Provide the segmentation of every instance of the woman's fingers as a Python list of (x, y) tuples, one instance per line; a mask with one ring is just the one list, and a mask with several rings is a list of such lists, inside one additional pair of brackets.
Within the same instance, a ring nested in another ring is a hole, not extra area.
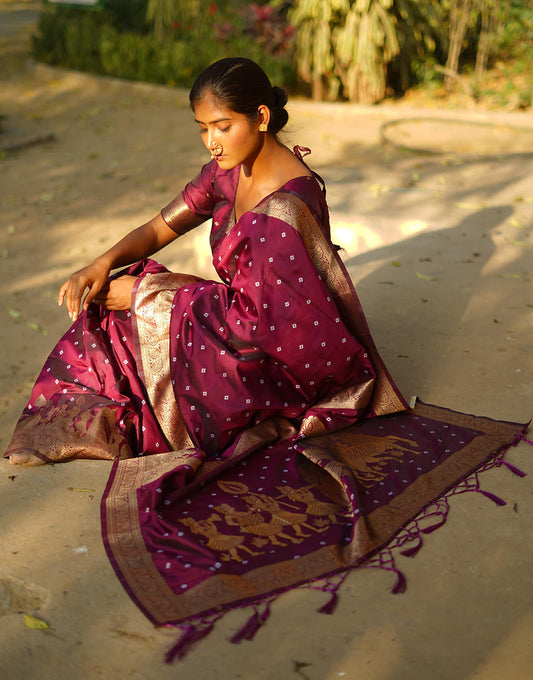
[[(105, 284), (109, 273), (109, 269), (101, 264), (96, 262), (76, 272), (61, 286), (58, 297), (58, 302), (61, 306), (65, 302), (70, 317), (72, 321), (76, 321), (79, 315), (80, 308), (83, 299), (83, 309), (87, 309), (90, 303)], [(86, 289), (89, 289), (86, 296), (85, 293)]]
[(60, 307), (63, 303), (66, 292), (68, 288), (69, 282), (68, 280), (67, 282), (63, 283), (63, 284), (60, 289), (58, 295), (58, 304)]
[(83, 303), (83, 309), (87, 310), (90, 303), (94, 302), (97, 304), (104, 304), (107, 297), (109, 290), (109, 283), (102, 283), (98, 281), (92, 284), (89, 291), (86, 296)]
[(72, 321), (76, 321), (78, 317), (83, 294), (88, 284), (84, 276), (80, 280), (76, 277), (71, 277), (71, 284), (67, 292), (67, 309), (72, 320)]
[(92, 299), (94, 302), (103, 306), (109, 310), (117, 311), (118, 310), (127, 310), (131, 308), (131, 299), (133, 287), (137, 277), (124, 275), (110, 281), (104, 286), (100, 290)]

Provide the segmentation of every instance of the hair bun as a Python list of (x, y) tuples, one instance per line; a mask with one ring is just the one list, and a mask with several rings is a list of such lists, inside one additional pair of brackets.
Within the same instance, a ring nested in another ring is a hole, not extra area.
[(278, 108), (284, 108), (288, 101), (288, 97), (286, 91), (278, 86), (273, 86), (272, 91), (274, 101), (274, 105)]

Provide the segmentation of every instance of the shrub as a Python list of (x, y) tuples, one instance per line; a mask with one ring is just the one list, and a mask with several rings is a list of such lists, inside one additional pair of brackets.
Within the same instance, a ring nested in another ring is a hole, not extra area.
[[(147, 30), (147, 23), (140, 20), (141, 9), (146, 7), (147, 0), (136, 0), (132, 4), (138, 9), (128, 21), (121, 21), (127, 15), (126, 0), (116, 0), (100, 12), (57, 7), (43, 11), (38, 26), (38, 34), (33, 39), (33, 54), (35, 58), (46, 63), (122, 78), (171, 85), (190, 86), (199, 72), (215, 60), (226, 56), (245, 55), (259, 62), (273, 81), (280, 86), (294, 87), (296, 80), (291, 58), (290, 29), (283, 29), (278, 14), (272, 12), (256, 13), (259, 6), (247, 4), (236, 10), (232, 3), (212, 4), (210, 10), (202, 13), (203, 20), (190, 25), (182, 22), (175, 25), (170, 33), (162, 38)], [(124, 30), (125, 26), (135, 26), (138, 30)]]

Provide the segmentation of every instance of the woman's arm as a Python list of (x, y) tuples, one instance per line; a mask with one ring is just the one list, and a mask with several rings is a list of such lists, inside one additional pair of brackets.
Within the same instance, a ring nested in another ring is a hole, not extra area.
[[(76, 320), (79, 314), (80, 305), (86, 289), (89, 289), (83, 300), (83, 310), (87, 309), (89, 305), (106, 285), (111, 270), (119, 267), (123, 267), (150, 256), (161, 249), (180, 235), (202, 223), (207, 218), (196, 216), (192, 211), (188, 211), (187, 220), (182, 220), (182, 227), (179, 232), (169, 227), (161, 215), (157, 215), (148, 222), (132, 231), (89, 265), (76, 272), (61, 286), (58, 297), (58, 304), (62, 305), (64, 301), (72, 321)], [(128, 288), (123, 286), (122, 289), (127, 292)], [(119, 306), (113, 308), (125, 308)]]

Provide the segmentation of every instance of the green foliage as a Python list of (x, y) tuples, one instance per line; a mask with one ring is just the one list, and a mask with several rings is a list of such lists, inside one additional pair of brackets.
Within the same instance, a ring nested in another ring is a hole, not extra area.
[(420, 2), (413, 0), (296, 0), (289, 19), (297, 29), (297, 62), (299, 75), (307, 82), (312, 83), (314, 98), (333, 98), (340, 92), (349, 100), (370, 103), (378, 101), (386, 95), (389, 84), (389, 70), (393, 64), (400, 80), (407, 87), (411, 60), (423, 53), (431, 54), (437, 47), (440, 4), (437, 0), (427, 0)]
[(148, 0), (105, 0), (104, 4), (105, 10), (104, 15), (107, 23), (124, 32), (128, 31), (140, 33), (144, 33), (148, 31), (148, 26), (146, 20), (147, 6)]
[(52, 10), (43, 12), (39, 21), (39, 31), (32, 39), (32, 53), (37, 59), (53, 65), (59, 65), (69, 68), (91, 71), (97, 73), (103, 73), (99, 51), (100, 32), (104, 21), (103, 17), (100, 13), (56, 8)]
[(504, 19), (501, 31), (498, 38), (496, 49), (497, 56), (504, 59), (525, 58), (529, 63), (533, 62), (533, 3), (529, 0), (508, 0)]
[[(451, 9), (460, 0), (269, 0), (258, 0), (254, 3), (241, 0), (105, 0), (103, 12), (57, 6), (44, 9), (33, 44), (33, 55), (43, 62), (96, 73), (169, 85), (190, 86), (198, 73), (215, 60), (227, 56), (248, 56), (261, 64), (274, 83), (293, 89), (309, 84), (316, 99), (343, 99), (371, 103), (393, 94), (400, 95), (416, 84), (433, 91), (440, 87), (443, 79), (443, 67), (449, 57)], [(533, 6), (530, 0), (472, 0), (466, 33), (460, 45), (459, 71), (463, 86), (472, 79), (469, 88), (479, 96), (493, 98), (494, 83), (484, 82), (484, 67), (499, 71), (502, 102), (530, 107), (532, 98), (531, 73), (533, 69)], [(486, 12), (493, 7), (495, 18), (487, 30)]]
[[(340, 97), (353, 101), (374, 103), (393, 93), (402, 94), (414, 85), (422, 83), (434, 88), (442, 81), (444, 64), (453, 70), (476, 65), (477, 79), (481, 77), (486, 65), (507, 57), (533, 66), (533, 7), (530, 0), (397, 0), (294, 0), (293, 10), (288, 17), (297, 30), (296, 59), (299, 78), (311, 85), (313, 97), (317, 99), (334, 99)], [(527, 100), (529, 93), (527, 89), (519, 98)], [(465, 20), (463, 28), (459, 25), (461, 17)]]
[[(171, 85), (190, 86), (196, 77), (207, 65), (222, 57), (239, 55), (248, 56), (261, 64), (274, 83), (292, 88), (296, 80), (291, 58), (290, 27), (285, 36), (286, 20), (280, 30), (276, 10), (269, 10), (243, 1), (240, 7), (229, 0), (209, 4), (204, 0), (191, 0), (180, 4), (179, 11), (172, 15), (166, 14), (160, 31), (149, 30), (150, 23), (155, 21), (154, 5), (145, 22), (145, 15), (150, 6), (147, 0), (132, 0), (132, 12), (127, 21), (124, 16), (128, 14), (126, 0), (113, 0), (106, 3), (104, 12), (98, 12), (57, 7), (42, 12), (37, 33), (33, 40), (33, 54), (36, 59), (55, 65), (128, 79)], [(125, 30), (125, 26), (134, 27), (138, 30)], [(185, 11), (189, 6), (191, 13)]]

